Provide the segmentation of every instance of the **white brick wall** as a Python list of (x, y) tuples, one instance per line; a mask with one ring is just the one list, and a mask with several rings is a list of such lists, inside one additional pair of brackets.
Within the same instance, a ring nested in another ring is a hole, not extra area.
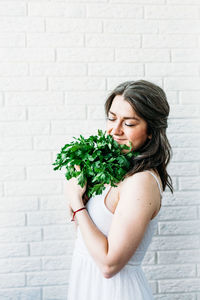
[(66, 207), (66, 200), (63, 195), (63, 172), (54, 172), (52, 164), (61, 147), (75, 135), (96, 133), (97, 128), (105, 128), (103, 104), (109, 91), (122, 81), (129, 80), (146, 79), (161, 85), (166, 92), (171, 106), (168, 134), (175, 155), (168, 169), (174, 181), (175, 193), (173, 198), (167, 190), (163, 200), (163, 208), (156, 235), (145, 257), (144, 266), (145, 271), (157, 300), (200, 300), (200, 148), (200, 0), (64, 0), (60, 1), (0, 0), (0, 194), (0, 300), (67, 300), (67, 291), (72, 252), (74, 244), (75, 232), (73, 225), (67, 222), (69, 216)]

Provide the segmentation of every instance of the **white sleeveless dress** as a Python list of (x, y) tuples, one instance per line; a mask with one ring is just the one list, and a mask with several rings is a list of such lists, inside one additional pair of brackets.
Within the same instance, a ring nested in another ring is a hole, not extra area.
[[(91, 255), (86, 247), (79, 228), (77, 228), (77, 238), (75, 242), (75, 246), (72, 259), (68, 291), (68, 296), (67, 300), (152, 300), (153, 298), (152, 292), (147, 280), (142, 269), (141, 264), (156, 228), (158, 219), (160, 214), (160, 211), (150, 222), (140, 244), (134, 254), (123, 268), (111, 278), (105, 278)], [(110, 186), (107, 186), (101, 195), (90, 198), (86, 206), (89, 214), (91, 218), (98, 228), (101, 230), (104, 235), (108, 236), (109, 229), (111, 224), (113, 214), (105, 206), (104, 200)], [(162, 197), (162, 191), (158, 179), (152, 172), (147, 171), (151, 173), (156, 180)]]

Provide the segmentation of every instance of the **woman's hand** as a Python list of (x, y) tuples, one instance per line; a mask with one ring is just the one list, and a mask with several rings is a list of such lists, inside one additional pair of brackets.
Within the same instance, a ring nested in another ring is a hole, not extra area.
[[(87, 183), (83, 188), (78, 184), (78, 179), (76, 178), (71, 178), (71, 179), (66, 181), (65, 183), (64, 192), (67, 197), (70, 206), (73, 211), (74, 211), (84, 206), (82, 198), (83, 195), (86, 190)], [(76, 170), (80, 170), (80, 168), (79, 166), (75, 166)]]

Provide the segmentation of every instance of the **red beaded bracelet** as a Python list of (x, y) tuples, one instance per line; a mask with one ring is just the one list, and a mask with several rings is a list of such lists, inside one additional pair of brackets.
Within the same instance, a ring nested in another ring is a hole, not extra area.
[(75, 221), (75, 220), (74, 217), (75, 219), (75, 214), (80, 211), (84, 209), (86, 209), (86, 207), (82, 207), (84, 208), (81, 208), (73, 212), (73, 216), (71, 220), (71, 221)]

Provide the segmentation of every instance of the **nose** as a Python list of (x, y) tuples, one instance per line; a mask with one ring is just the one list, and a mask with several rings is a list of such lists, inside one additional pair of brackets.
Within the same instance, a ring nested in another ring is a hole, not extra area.
[(112, 130), (112, 134), (115, 135), (122, 135), (123, 133), (122, 127), (120, 123), (121, 122), (115, 122), (115, 124), (113, 124)]

